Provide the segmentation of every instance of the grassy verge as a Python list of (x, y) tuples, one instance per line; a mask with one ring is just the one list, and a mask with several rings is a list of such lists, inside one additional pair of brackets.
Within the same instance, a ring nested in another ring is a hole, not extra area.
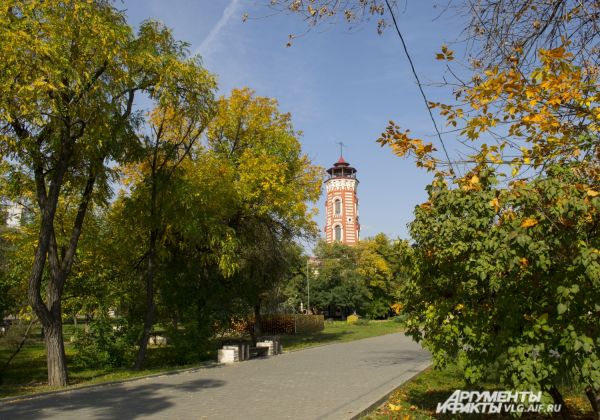
[[(422, 420), (438, 418), (467, 418), (472, 419), (493, 417), (499, 419), (514, 419), (510, 414), (496, 415), (482, 415), (470, 414), (466, 415), (452, 414), (441, 415), (435, 413), (437, 404), (443, 402), (457, 389), (465, 390), (469, 388), (463, 378), (462, 372), (458, 366), (454, 365), (442, 370), (436, 370), (429, 368), (402, 386), (391, 395), (387, 402), (374, 412), (367, 416), (362, 420), (382, 420), (387, 419), (410, 420)], [(591, 410), (588, 403), (583, 394), (566, 391), (563, 395), (575, 419), (583, 419), (592, 418)], [(505, 389), (491, 383), (483, 383), (472, 389), (502, 390)], [(537, 419), (560, 418), (560, 416), (550, 417), (539, 414), (527, 413), (520, 418)]]
[[(46, 354), (43, 342), (39, 339), (29, 339), (21, 351), (15, 358), (1, 379), (0, 388), (0, 398), (5, 397), (24, 395), (52, 390), (52, 388), (47, 386)], [(69, 380), (70, 386), (80, 386), (122, 380), (189, 367), (199, 366), (200, 362), (195, 364), (185, 365), (176, 365), (165, 363), (166, 357), (161, 353), (169, 353), (167, 347), (149, 348), (148, 359), (148, 368), (140, 371), (135, 371), (125, 368), (110, 368), (96, 369), (79, 367), (75, 362), (76, 355), (72, 346), (67, 342), (65, 348), (69, 373)], [(0, 364), (8, 359), (10, 351), (6, 348), (0, 347)], [(210, 358), (217, 358), (213, 355), (206, 355)]]
[[(0, 388), (0, 397), (24, 395), (51, 390), (46, 384), (47, 378), (45, 348), (38, 334), (32, 334), (20, 352), (15, 358), (1, 379)], [(167, 372), (179, 369), (190, 368), (201, 366), (202, 362), (185, 365), (177, 365), (173, 363), (169, 347), (151, 347), (148, 354), (147, 369), (140, 371), (135, 371), (125, 368), (90, 369), (77, 366), (75, 362), (76, 355), (73, 346), (67, 342), (65, 348), (69, 370), (70, 386), (77, 386), (122, 380), (153, 374)], [(365, 325), (353, 325), (338, 321), (325, 323), (325, 330), (316, 333), (282, 336), (281, 340), (285, 350), (295, 350), (326, 343), (343, 342), (397, 332), (401, 330), (401, 324), (393, 321), (371, 321)], [(0, 345), (0, 366), (10, 357), (11, 350), (5, 346)], [(216, 350), (210, 350), (204, 355), (203, 360), (216, 360)], [(65, 338), (72, 334), (72, 326), (65, 325)]]
[(402, 330), (402, 325), (392, 320), (385, 320), (381, 321), (370, 321), (366, 324), (349, 324), (343, 321), (325, 322), (325, 330), (314, 333), (285, 336), (281, 336), (281, 342), (284, 348), (284, 351), (295, 350), (322, 344), (337, 342), (345, 342), (382, 335), (398, 332)]

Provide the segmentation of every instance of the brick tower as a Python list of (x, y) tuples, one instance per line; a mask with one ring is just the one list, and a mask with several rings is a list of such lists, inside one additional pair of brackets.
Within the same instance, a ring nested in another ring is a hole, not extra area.
[(326, 198), (326, 222), (325, 231), (327, 243), (338, 242), (348, 245), (355, 245), (359, 240), (360, 228), (358, 214), (358, 207), (357, 186), (359, 181), (356, 178), (356, 169), (352, 167), (344, 159), (341, 155), (339, 159), (332, 167), (327, 170), (328, 178), (325, 182), (327, 195)]

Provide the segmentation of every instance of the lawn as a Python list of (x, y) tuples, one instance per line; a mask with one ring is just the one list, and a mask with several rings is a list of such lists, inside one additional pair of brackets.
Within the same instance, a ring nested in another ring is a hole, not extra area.
[[(47, 385), (46, 357), (43, 343), (39, 340), (29, 340), (25, 346), (13, 361), (3, 376), (0, 385), (0, 398), (46, 391), (51, 390)], [(141, 371), (135, 371), (124, 368), (91, 369), (78, 367), (73, 363), (75, 356), (72, 346), (66, 344), (67, 361), (69, 368), (69, 381), (71, 386), (78, 386), (126, 379), (199, 365), (176, 366), (172, 365), (160, 366), (152, 366)], [(9, 352), (6, 348), (0, 348), (0, 364), (8, 358)], [(162, 349), (149, 349), (150, 356), (153, 352)]]
[[(40, 336), (39, 327), (30, 335), (22, 349), (11, 363), (9, 367), (0, 378), (0, 398), (47, 391), (53, 389), (46, 385), (47, 381), (46, 358), (45, 348)], [(69, 381), (71, 386), (79, 386), (121, 380), (200, 365), (200, 363), (185, 365), (175, 365), (172, 361), (168, 347), (152, 347), (148, 349), (147, 369), (136, 371), (125, 368), (112, 368), (96, 369), (79, 367), (75, 362), (76, 352), (69, 339), (73, 332), (73, 325), (64, 325), (65, 348), (69, 373)], [(11, 348), (7, 347), (4, 340), (0, 340), (0, 375), (2, 367), (12, 352)], [(216, 352), (206, 353), (206, 359), (216, 359)]]
[[(442, 370), (436, 370), (429, 368), (396, 390), (381, 407), (362, 420), (421, 420), (439, 418), (467, 418), (471, 419), (488, 418), (493, 415), (478, 415), (474, 414), (462, 415), (456, 414), (436, 415), (435, 411), (438, 403), (443, 403), (456, 389), (465, 390), (469, 389), (480, 390), (504, 390), (505, 388), (492, 383), (482, 383), (475, 387), (468, 387), (464, 380), (462, 372), (458, 366), (454, 365)], [(563, 394), (575, 419), (584, 419), (593, 418), (589, 404), (584, 395), (571, 391), (567, 391)], [(533, 419), (544, 419), (555, 418), (537, 414), (528, 413), (520, 418)], [(507, 414), (492, 416), (498, 419), (515, 419)], [(558, 414), (556, 418), (561, 418)]]
[[(15, 358), (8, 369), (0, 379), (0, 398), (4, 397), (28, 394), (50, 390), (46, 384), (47, 378), (45, 349), (38, 330), (32, 333), (21, 351)], [(65, 325), (65, 347), (69, 369), (70, 386), (78, 386), (127, 379), (155, 373), (167, 372), (179, 369), (201, 366), (201, 362), (188, 365), (177, 365), (173, 363), (168, 346), (149, 348), (147, 369), (140, 371), (134, 371), (124, 368), (93, 369), (78, 367), (75, 362), (76, 353), (73, 347), (68, 341), (73, 329), (73, 325)], [(285, 351), (296, 350), (312, 346), (336, 342), (344, 342), (386, 334), (397, 332), (401, 330), (401, 324), (391, 321), (371, 321), (364, 325), (354, 325), (339, 321), (326, 322), (324, 330), (316, 333), (281, 336), (281, 341)], [(10, 355), (11, 351), (0, 339), (0, 370)], [(206, 352), (204, 360), (216, 360), (216, 343), (214, 349)]]
[(344, 342), (367, 338), (382, 335), (398, 332), (402, 330), (402, 324), (398, 323), (393, 320), (383, 320), (379, 321), (375, 320), (367, 323), (352, 324), (342, 321), (325, 322), (325, 326), (324, 330), (315, 333), (281, 336), (281, 342), (285, 351), (291, 351), (322, 344), (337, 342)]

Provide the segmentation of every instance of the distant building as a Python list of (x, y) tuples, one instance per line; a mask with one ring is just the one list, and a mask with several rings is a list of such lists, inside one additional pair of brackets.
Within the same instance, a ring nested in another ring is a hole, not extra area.
[(24, 209), (22, 205), (15, 203), (9, 202), (4, 205), (2, 210), (5, 215), (5, 226), (12, 228), (17, 228), (21, 226), (22, 222), (22, 218), (24, 213)]
[(342, 155), (339, 159), (332, 167), (327, 170), (328, 178), (325, 182), (326, 188), (326, 222), (325, 231), (327, 243), (338, 242), (348, 245), (356, 245), (360, 239), (360, 229), (358, 207), (357, 187), (359, 182), (356, 178), (356, 169), (344, 160)]

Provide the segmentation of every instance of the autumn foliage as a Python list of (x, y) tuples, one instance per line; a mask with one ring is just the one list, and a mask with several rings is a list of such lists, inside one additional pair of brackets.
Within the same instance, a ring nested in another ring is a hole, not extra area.
[[(512, 67), (501, 69), (497, 66), (474, 75), (472, 85), (456, 91), (457, 104), (430, 103), (430, 107), (437, 109), (449, 127), (458, 127), (462, 136), (475, 143), (476, 151), (469, 154), (465, 162), (447, 162), (434, 156), (435, 147), (417, 138), (411, 138), (409, 130), (404, 131), (392, 121), (378, 141), (382, 145), (389, 145), (397, 156), (414, 156), (417, 165), (442, 174), (449, 175), (448, 167), (453, 163), (457, 165), (472, 163), (468, 169), (472, 174), (487, 166), (501, 170), (510, 169), (511, 176), (517, 176), (524, 170), (540, 171), (549, 164), (576, 161), (587, 166), (593, 176), (597, 176), (595, 164), (600, 156), (600, 148), (597, 139), (600, 128), (600, 107), (598, 103), (599, 94), (597, 75), (588, 73), (571, 62), (572, 56), (564, 47), (539, 51), (540, 66), (527, 76), (523, 74), (518, 64), (518, 50), (511, 59)], [(481, 141), (483, 135), (487, 135), (490, 143)]]

